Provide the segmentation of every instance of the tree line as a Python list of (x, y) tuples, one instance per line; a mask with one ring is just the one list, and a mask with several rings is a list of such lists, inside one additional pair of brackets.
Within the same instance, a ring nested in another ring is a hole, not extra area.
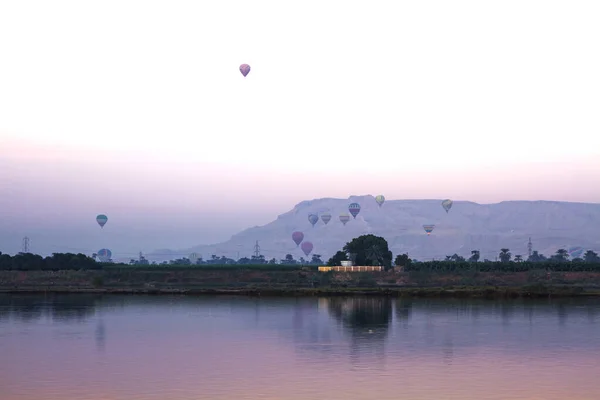
[[(462, 270), (518, 272), (539, 269), (545, 269), (559, 271), (600, 271), (600, 256), (592, 250), (586, 251), (581, 258), (570, 259), (569, 254), (566, 249), (558, 249), (554, 255), (547, 257), (535, 250), (525, 261), (520, 255), (513, 256), (508, 248), (501, 249), (498, 255), (498, 261), (480, 260), (480, 251), (472, 250), (469, 259), (456, 254), (446, 256), (444, 260), (422, 262), (410, 259), (407, 254), (398, 254), (394, 260), (387, 242), (384, 238), (370, 234), (360, 236), (347, 243), (326, 262), (327, 266), (340, 266), (342, 261), (352, 261), (354, 265), (373, 266), (382, 266), (386, 271), (397, 265), (407, 271), (429, 271), (450, 272)], [(55, 253), (51, 256), (45, 257), (30, 253), (22, 253), (12, 256), (0, 253), (0, 270), (82, 270), (101, 269), (106, 265), (115, 263), (100, 263), (93, 258), (80, 253)], [(236, 260), (222, 256), (213, 255), (207, 261), (200, 258), (194, 262), (187, 258), (182, 258), (158, 264), (141, 257), (137, 260), (132, 259), (129, 264), (136, 265), (184, 266), (189, 265), (237, 265), (241, 266), (262, 265), (316, 266), (324, 264), (319, 254), (314, 254), (310, 260), (302, 258), (295, 260), (291, 254), (287, 254), (284, 259), (278, 260), (274, 258), (267, 260), (263, 255), (241, 258)]]
[[(544, 269), (559, 271), (600, 271), (600, 258), (597, 253), (591, 250), (586, 251), (582, 258), (571, 259), (567, 250), (559, 248), (554, 255), (547, 257), (535, 250), (525, 261), (521, 255), (512, 256), (509, 248), (502, 248), (498, 255), (498, 261), (491, 261), (487, 259), (480, 261), (480, 252), (476, 250), (471, 250), (471, 256), (467, 259), (457, 254), (446, 256), (444, 260), (436, 261), (420, 262), (409, 258), (408, 254), (398, 254), (393, 262), (395, 266), (403, 267), (405, 271), (431, 271), (450, 272), (462, 270), (518, 272), (538, 269)], [(340, 266), (342, 261), (352, 261), (354, 265), (375, 266), (382, 266), (387, 270), (392, 268), (392, 254), (385, 239), (371, 234), (361, 236), (350, 241), (327, 262), (327, 266)]]
[[(106, 262), (99, 262), (94, 258), (81, 253), (76, 254), (70, 253), (55, 253), (51, 256), (45, 257), (30, 253), (19, 253), (13, 256), (0, 252), (0, 270), (17, 270), (21, 271), (38, 270), (56, 271), (61, 270), (100, 270), (106, 265), (126, 265), (122, 263), (115, 263), (110, 260)], [(143, 257), (130, 260), (129, 265), (142, 266), (181, 266), (204, 265), (210, 266), (227, 265), (237, 265), (241, 266), (256, 265), (278, 265), (301, 266), (320, 265), (324, 264), (319, 254), (314, 254), (310, 260), (302, 258), (296, 261), (291, 254), (287, 254), (285, 258), (279, 261), (274, 258), (268, 260), (263, 256), (244, 257), (236, 260), (222, 256), (213, 255), (207, 261), (200, 258), (194, 262), (187, 258), (181, 258), (160, 263), (150, 262)]]
[(321, 255), (317, 254), (312, 255), (311, 259), (307, 259), (300, 257), (297, 261), (291, 254), (287, 254), (284, 259), (278, 260), (274, 258), (267, 260), (264, 255), (245, 257), (236, 260), (225, 256), (211, 255), (211, 258), (205, 260), (201, 257), (194, 261), (186, 257), (176, 259), (159, 263), (153, 262), (149, 262), (142, 257), (139, 260), (131, 259), (129, 265), (159, 265), (163, 266), (172, 265), (264, 265), (323, 265), (324, 263), (321, 258)]
[(22, 253), (12, 256), (0, 252), (0, 270), (17, 270), (21, 271), (38, 270), (58, 271), (59, 270), (84, 270), (101, 269), (103, 264), (97, 262), (92, 258), (83, 254), (63, 253), (55, 253), (51, 256), (43, 257), (39, 255), (30, 253)]

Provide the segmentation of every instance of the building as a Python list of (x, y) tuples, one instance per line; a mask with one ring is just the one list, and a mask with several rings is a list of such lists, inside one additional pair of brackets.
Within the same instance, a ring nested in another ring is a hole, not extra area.
[(383, 266), (353, 266), (319, 266), (317, 271), (324, 272), (332, 271), (341, 272), (378, 272), (383, 270)]

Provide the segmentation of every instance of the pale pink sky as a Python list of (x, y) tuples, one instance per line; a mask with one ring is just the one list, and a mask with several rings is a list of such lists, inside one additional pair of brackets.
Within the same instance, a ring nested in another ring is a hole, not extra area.
[[(54, 2), (3, 2), (0, 6), (0, 176), (1, 251), (18, 252), (23, 235), (42, 235), (45, 244), (95, 250), (97, 239), (85, 239), (90, 217), (105, 212), (122, 236), (112, 239), (130, 243), (130, 251), (151, 251), (158, 247), (178, 248), (223, 240), (249, 225), (262, 225), (306, 199), (382, 193), (387, 199), (436, 198), (490, 202), (515, 199), (539, 199), (600, 202), (600, 96), (600, 54), (592, 50), (600, 34), (598, 2), (506, 1), (498, 4), (469, 1), (421, 3), (376, 2), (365, 8), (362, 3), (345, 1), (289, 3), (276, 2), (105, 2), (101, 9), (84, 2), (61, 0)], [(242, 62), (253, 67), (246, 79), (237, 71)]]

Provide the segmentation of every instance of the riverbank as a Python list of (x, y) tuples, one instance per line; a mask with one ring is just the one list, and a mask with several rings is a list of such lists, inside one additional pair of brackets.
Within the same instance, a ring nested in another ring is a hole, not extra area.
[(533, 297), (556, 296), (600, 296), (600, 273), (588, 272), (556, 272), (534, 271), (514, 273), (488, 273), (468, 272), (448, 274), (440, 274), (417, 272), (322, 273), (309, 269), (281, 270), (225, 269), (221, 270), (150, 268), (146, 269), (132, 268), (77, 271), (0, 271), (0, 293), (66, 293), (214, 295), (218, 294), (260, 296), (313, 296), (362, 295), (440, 297)]

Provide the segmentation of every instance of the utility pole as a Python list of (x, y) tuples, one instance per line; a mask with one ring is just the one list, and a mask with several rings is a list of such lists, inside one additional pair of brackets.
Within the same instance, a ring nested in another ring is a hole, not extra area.
[(28, 237), (26, 235), (22, 240), (22, 253), (29, 253), (29, 243), (30, 241)]
[(260, 247), (258, 243), (258, 240), (256, 240), (256, 244), (254, 246), (254, 254), (256, 258), (260, 257)]

